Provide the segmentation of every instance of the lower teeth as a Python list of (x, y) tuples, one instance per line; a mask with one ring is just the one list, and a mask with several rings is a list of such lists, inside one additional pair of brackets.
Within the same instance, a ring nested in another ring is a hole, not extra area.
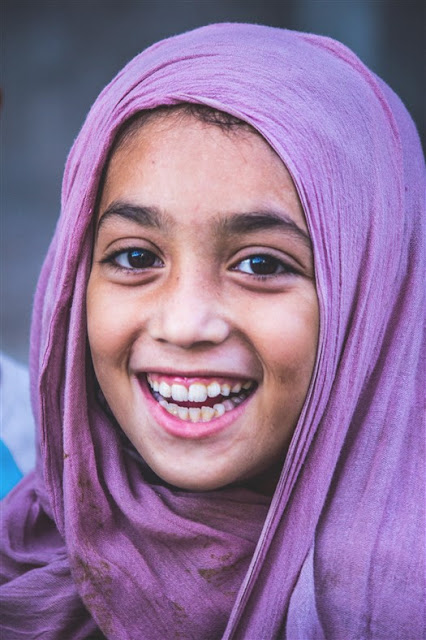
[(202, 422), (208, 422), (232, 410), (242, 402), (247, 396), (240, 395), (233, 398), (226, 399), (223, 403), (217, 404), (213, 407), (204, 406), (200, 408), (192, 408), (182, 407), (174, 403), (170, 403), (162, 397), (158, 393), (154, 393), (154, 395), (161, 406), (168, 412), (184, 421), (189, 421), (193, 423)]

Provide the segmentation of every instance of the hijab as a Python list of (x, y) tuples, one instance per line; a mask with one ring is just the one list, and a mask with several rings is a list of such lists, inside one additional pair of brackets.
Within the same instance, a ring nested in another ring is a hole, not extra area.
[[(41, 273), (35, 298), (30, 355), (32, 401), (37, 425), (38, 455), (35, 471), (22, 480), (3, 503), (1, 612), (5, 639), (106, 637), (120, 640), (170, 638), (278, 639), (419, 638), (423, 635), (424, 485), (424, 438), (422, 432), (422, 360), (424, 163), (416, 130), (399, 98), (346, 47), (328, 38), (255, 25), (219, 23), (159, 42), (134, 58), (98, 96), (69, 155), (63, 182), (61, 215)], [(138, 111), (185, 102), (201, 103), (237, 116), (253, 126), (279, 155), (292, 176), (304, 210), (313, 245), (320, 314), (319, 344), (313, 378), (271, 502), (248, 488), (229, 488), (203, 493), (186, 492), (160, 483), (126, 443), (97, 392), (87, 347), (85, 297), (93, 240), (93, 218), (98, 188), (108, 152), (121, 125)]]

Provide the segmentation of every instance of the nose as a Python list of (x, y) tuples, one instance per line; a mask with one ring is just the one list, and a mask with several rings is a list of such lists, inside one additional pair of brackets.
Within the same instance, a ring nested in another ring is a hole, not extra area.
[(213, 292), (208, 280), (195, 275), (184, 274), (179, 276), (163, 291), (159, 297), (149, 323), (149, 329), (152, 339), (187, 349), (203, 345), (216, 345), (225, 341), (230, 332), (230, 325), (224, 314), (219, 295)]

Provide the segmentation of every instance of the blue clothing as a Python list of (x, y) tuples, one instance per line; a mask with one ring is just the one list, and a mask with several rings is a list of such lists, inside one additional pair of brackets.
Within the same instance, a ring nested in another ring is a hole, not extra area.
[(29, 388), (29, 378), (27, 369), (1, 352), (0, 357), (0, 405), (1, 417), (0, 444), (0, 499), (4, 497), (35, 464), (35, 440), (34, 423), (31, 410)]
[(9, 492), (19, 481), (23, 476), (22, 472), (19, 469), (11, 453), (3, 441), (0, 438), (0, 499), (4, 498)]

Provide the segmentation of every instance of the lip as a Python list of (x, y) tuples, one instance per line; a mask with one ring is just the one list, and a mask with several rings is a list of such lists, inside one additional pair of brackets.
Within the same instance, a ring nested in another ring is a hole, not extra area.
[(227, 383), (232, 385), (238, 382), (242, 383), (253, 379), (249, 378), (237, 377), (209, 374), (209, 376), (197, 374), (192, 375), (176, 374), (171, 375), (169, 374), (160, 373), (156, 372), (147, 372), (148, 375), (155, 379), (160, 378), (170, 384), (176, 383), (179, 384), (184, 384), (201, 383), (207, 385), (213, 381), (217, 381), (221, 384)]
[(206, 369), (186, 370), (183, 369), (179, 371), (166, 367), (162, 367), (148, 368), (140, 367), (135, 363), (130, 366), (130, 370), (134, 375), (143, 376), (147, 374), (158, 375), (166, 378), (190, 380), (206, 379), (211, 380), (219, 378), (227, 379), (235, 381), (240, 381), (252, 379), (256, 382), (259, 382), (259, 376), (257, 375), (246, 376), (241, 374), (240, 371), (233, 371), (232, 367), (221, 370)]
[[(137, 377), (138, 383), (153, 418), (156, 423), (165, 430), (168, 434), (178, 438), (195, 440), (202, 439), (216, 435), (225, 430), (229, 427), (243, 414), (255, 393), (251, 394), (245, 401), (223, 415), (205, 423), (201, 422), (194, 423), (177, 418), (168, 412), (153, 398), (147, 382), (146, 375), (140, 373)], [(183, 377), (181, 373), (179, 377)]]

